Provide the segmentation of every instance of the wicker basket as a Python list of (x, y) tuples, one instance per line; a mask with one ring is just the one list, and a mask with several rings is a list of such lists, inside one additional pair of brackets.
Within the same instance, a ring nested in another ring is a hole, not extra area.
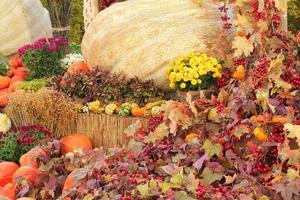
[(120, 117), (116, 115), (98, 114), (88, 113), (90, 114), (78, 114), (77, 118), (70, 124), (65, 128), (61, 130), (58, 125), (56, 132), (57, 137), (65, 136), (74, 133), (80, 133), (84, 134), (90, 138), (95, 148), (96, 147), (102, 147), (107, 148), (119, 146), (120, 147), (126, 144), (129, 141), (124, 133), (124, 131), (127, 127), (132, 124), (138, 120), (140, 120), (144, 127), (148, 125), (147, 119), (143, 118), (129, 117)]

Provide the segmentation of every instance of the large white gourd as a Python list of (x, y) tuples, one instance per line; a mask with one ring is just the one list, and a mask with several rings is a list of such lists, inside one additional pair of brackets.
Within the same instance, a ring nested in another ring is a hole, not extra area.
[(209, 44), (216, 44), (223, 41), (217, 41), (218, 30), (222, 29), (222, 24), (218, 9), (220, 5), (206, 2), (202, 5), (196, 3), (192, 0), (128, 0), (128, 1), (117, 3), (99, 13), (89, 26), (83, 38), (82, 45), (82, 52), (86, 59), (90, 67), (100, 66), (110, 70), (113, 72), (123, 72), (130, 77), (138, 76), (142, 79), (154, 79), (155, 82), (163, 87), (167, 87), (168, 83), (166, 78), (165, 71), (170, 61), (184, 54), (192, 52), (207, 51)]
[(48, 37), (52, 36), (52, 30), (51, 23), (48, 11), (44, 8), (39, 0), (0, 0), (0, 52), (6, 55), (10, 55), (17, 52), (17, 49), (21, 46), (27, 43), (30, 43), (35, 40), (42, 37)]

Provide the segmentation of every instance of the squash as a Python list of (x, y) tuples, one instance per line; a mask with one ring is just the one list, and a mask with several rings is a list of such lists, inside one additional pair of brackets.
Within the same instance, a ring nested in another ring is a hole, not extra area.
[(112, 103), (110, 104), (108, 104), (105, 108), (105, 113), (111, 115), (115, 113), (117, 111), (118, 107), (116, 104)]
[(82, 170), (85, 170), (82, 168), (80, 169), (76, 169), (69, 174), (66, 179), (64, 183), (63, 190), (63, 191), (67, 191), (71, 189), (72, 188), (77, 187), (78, 185), (79, 184), (79, 189), (80, 188), (84, 189), (85, 188), (86, 188), (85, 184), (83, 181), (82, 183), (76, 183), (76, 180), (73, 178), (79, 175), (77, 174), (81, 174)]
[(198, 138), (199, 134), (193, 133), (189, 133), (185, 138), (185, 142), (189, 142), (196, 138)]
[(11, 183), (6, 184), (4, 187), (0, 187), (0, 199), (2, 199), (1, 196), (3, 196), (11, 200), (15, 200), (15, 186)]
[(9, 66), (12, 68), (16, 69), (23, 66), (23, 62), (21, 60), (19, 56), (15, 56), (15, 57), (10, 59), (9, 62)]
[(8, 87), (10, 83), (10, 78), (6, 76), (0, 76), (0, 90), (7, 88), (8, 88)]
[(288, 122), (289, 120), (287, 116), (279, 115), (275, 116), (272, 117), (272, 122), (275, 123), (279, 123), (284, 124)]
[(14, 75), (10, 80), (10, 84), (12, 84), (19, 81), (24, 81), (24, 78), (16, 75)]
[(256, 127), (253, 132), (254, 135), (256, 139), (262, 142), (264, 142), (268, 140), (268, 136), (264, 129), (260, 127)]
[(23, 179), (24, 179), (31, 183), (34, 183), (35, 179), (37, 178), (40, 173), (38, 169), (32, 167), (26, 166), (22, 166), (17, 170), (16, 171), (13, 176), (13, 183), (16, 183), (20, 178)]
[[(117, 3), (100, 12), (91, 23), (86, 31), (82, 41), (82, 52), (88, 65), (92, 67), (100, 66), (113, 72), (121, 72), (130, 78), (136, 76), (143, 80), (153, 79), (155, 83), (162, 87), (167, 88), (169, 84), (165, 74), (169, 62), (183, 55), (193, 52), (205, 52), (210, 49), (210, 44), (215, 49), (231, 50), (225, 42), (219, 40), (219, 32), (223, 31), (220, 12), (217, 10), (222, 4), (203, 1), (202, 6), (192, 0), (131, 0), (126, 2)], [(230, 34), (224, 33), (230, 37)]]
[(20, 77), (23, 81), (27, 75), (29, 71), (28, 69), (24, 67), (19, 67), (21, 68), (17, 68), (14, 73), (14, 76), (17, 76)]
[(0, 186), (5, 186), (7, 184), (12, 182), (13, 178), (13, 174), (18, 170), (19, 166), (16, 164), (12, 162), (5, 161), (0, 163)]
[(10, 84), (9, 88), (8, 89), (9, 92), (14, 92), (25, 82), (21, 81), (17, 81), (15, 82)]
[(18, 200), (36, 200), (36, 199), (28, 197), (23, 197), (21, 198), (16, 199)]
[(92, 144), (89, 138), (81, 134), (75, 134), (67, 136), (61, 138), (60, 141), (62, 145), (61, 148), (62, 153), (65, 154), (73, 151), (79, 149), (92, 149)]
[(71, 75), (80, 74), (78, 73), (83, 73), (83, 74), (88, 72), (89, 70), (88, 66), (85, 62), (81, 61), (79, 61), (74, 63), (68, 68), (67, 72)]
[(245, 69), (243, 65), (239, 65), (236, 69), (234, 73), (233, 74), (233, 78), (237, 79), (238, 80), (243, 80), (245, 77)]
[(143, 108), (134, 108), (131, 110), (131, 114), (136, 117), (140, 117), (144, 116), (147, 110), (145, 107), (141, 107)]
[(217, 109), (215, 108), (213, 108), (209, 110), (208, 113), (207, 119), (210, 121), (216, 121), (218, 117)]
[(15, 69), (14, 68), (10, 68), (8, 72), (7, 71), (7, 76), (11, 78), (15, 75)]
[(42, 149), (43, 148), (36, 146), (38, 147), (36, 147), (32, 149), (28, 152), (22, 155), (19, 160), (20, 166), (27, 166), (35, 168), (37, 168), (39, 167), (39, 163), (37, 162), (37, 158), (41, 156), (45, 156), (47, 155), (46, 151)]

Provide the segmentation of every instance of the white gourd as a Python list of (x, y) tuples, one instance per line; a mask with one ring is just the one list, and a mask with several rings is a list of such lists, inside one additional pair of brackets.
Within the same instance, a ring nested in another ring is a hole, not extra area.
[[(163, 87), (168, 87), (168, 82), (165, 73), (167, 67), (170, 61), (175, 59), (180, 56), (192, 52), (207, 51), (209, 45), (221, 43), (217, 38), (218, 30), (222, 29), (223, 24), (221, 21), (218, 9), (220, 5), (206, 1), (201, 5), (197, 4), (192, 0), (128, 0), (128, 1), (117, 3), (102, 11), (95, 17), (87, 29), (82, 42), (82, 52), (90, 67), (100, 66), (110, 70), (113, 72), (123, 72), (130, 77), (138, 76), (142, 79), (154, 79), (155, 82)], [(223, 42), (224, 45), (229, 47), (229, 43)]]
[(44, 37), (48, 37), (52, 36), (52, 30), (51, 23), (48, 11), (44, 8), (39, 0), (0, 0), (0, 52), (7, 56), (13, 54), (17, 52), (18, 48), (25, 44), (30, 43), (39, 38)]

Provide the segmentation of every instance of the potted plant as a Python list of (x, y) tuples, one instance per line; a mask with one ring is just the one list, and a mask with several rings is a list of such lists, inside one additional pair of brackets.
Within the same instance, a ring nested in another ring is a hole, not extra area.
[(211, 94), (215, 92), (216, 88), (215, 86), (217, 79), (221, 77), (221, 65), (216, 58), (208, 56), (204, 53), (191, 53), (186, 55), (182, 56), (171, 62), (168, 68), (166, 73), (169, 81), (169, 87), (174, 90), (178, 90), (177, 91), (178, 96), (185, 99), (187, 94), (187, 93), (191, 93), (192, 97), (200, 96), (201, 94), (209, 98)]

